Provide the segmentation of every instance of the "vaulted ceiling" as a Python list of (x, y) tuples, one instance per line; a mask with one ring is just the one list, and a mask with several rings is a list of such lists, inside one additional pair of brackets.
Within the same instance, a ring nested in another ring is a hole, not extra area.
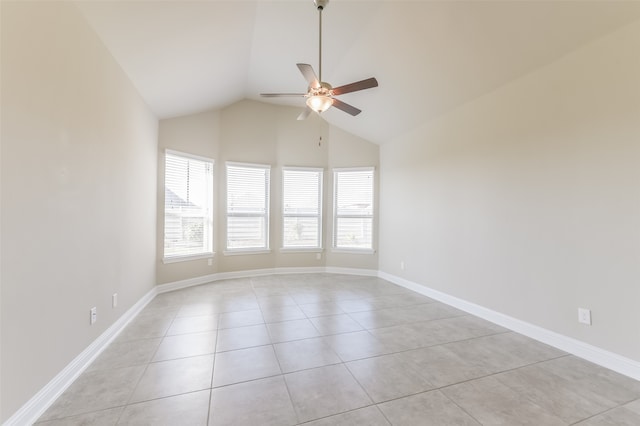
[[(341, 96), (342, 100), (364, 110), (360, 115), (353, 117), (333, 108), (323, 114), (325, 119), (338, 127), (376, 143), (385, 143), (397, 135), (430, 120), (555, 60), (586, 43), (640, 18), (640, 2), (636, 1), (406, 1), (365, 1), (331, 0), (323, 13), (323, 79), (335, 86), (375, 76), (380, 87)], [(226, 106), (245, 98), (280, 104), (304, 106), (304, 98), (276, 99), (259, 98), (261, 92), (305, 92), (307, 84), (296, 67), (296, 63), (310, 63), (318, 72), (318, 14), (312, 0), (278, 1), (257, 0), (251, 1), (171, 1), (138, 0), (134, 1), (77, 1), (78, 7), (158, 117), (167, 118)]]

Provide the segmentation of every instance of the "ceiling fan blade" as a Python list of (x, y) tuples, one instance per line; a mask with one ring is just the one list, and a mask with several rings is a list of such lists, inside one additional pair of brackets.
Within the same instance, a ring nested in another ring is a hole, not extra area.
[(297, 118), (297, 120), (304, 120), (309, 116), (312, 111), (309, 107), (306, 107), (300, 114)]
[(361, 110), (350, 105), (335, 98), (332, 98), (333, 103), (332, 106), (333, 106), (353, 116), (354, 116), (358, 115), (361, 111)]
[(302, 74), (309, 84), (309, 87), (314, 88), (320, 88), (320, 83), (311, 65), (308, 64), (298, 63), (297, 66)]
[(378, 81), (374, 78), (371, 78), (345, 85), (332, 89), (332, 93), (335, 95), (339, 95), (343, 94), (357, 91), (372, 88), (378, 86)]
[(261, 93), (260, 96), (265, 97), (302, 97), (306, 96), (306, 94), (296, 93)]

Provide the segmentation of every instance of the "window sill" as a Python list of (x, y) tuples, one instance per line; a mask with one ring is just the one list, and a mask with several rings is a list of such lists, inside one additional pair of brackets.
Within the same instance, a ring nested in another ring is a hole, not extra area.
[(210, 259), (215, 256), (215, 252), (206, 253), (195, 255), (188, 255), (180, 256), (164, 257), (162, 260), (163, 264), (168, 264), (182, 262), (198, 260), (203, 259)]
[(321, 248), (312, 248), (298, 247), (300, 248), (294, 247), (286, 248), (281, 248), (278, 250), (282, 253), (323, 253), (325, 249)]
[(270, 254), (272, 250), (268, 249), (239, 249), (237, 250), (226, 250), (223, 252), (224, 256), (248, 255), (266, 254)]
[(371, 255), (376, 254), (376, 250), (374, 249), (368, 249), (348, 248), (332, 248), (331, 252), (335, 253), (354, 254), (362, 254)]

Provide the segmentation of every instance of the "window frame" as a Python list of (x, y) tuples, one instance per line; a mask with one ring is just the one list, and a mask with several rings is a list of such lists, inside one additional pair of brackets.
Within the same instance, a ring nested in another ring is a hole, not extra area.
[[(314, 167), (286, 166), (282, 168), (281, 180), (282, 188), (282, 232), (281, 247), (280, 251), (285, 252), (323, 252), (323, 208), (324, 168)], [(317, 194), (318, 200), (318, 209), (317, 214), (287, 214), (285, 206), (286, 199), (285, 188), (285, 172), (292, 171), (314, 173), (318, 175), (318, 190)], [(287, 246), (285, 239), (285, 224), (286, 218), (317, 218), (318, 223), (317, 230), (317, 245), (313, 246)]]
[[(376, 179), (376, 168), (373, 166), (367, 166), (364, 167), (336, 168), (332, 169), (333, 173), (333, 218), (332, 241), (332, 252), (337, 252), (363, 254), (374, 254), (376, 250), (374, 245), (375, 241), (375, 227), (376, 207), (375, 203)], [(371, 215), (356, 215), (352, 214), (346, 215), (342, 215), (338, 214), (338, 199), (339, 183), (338, 174), (342, 173), (357, 172), (370, 172), (372, 173), (371, 204)], [(338, 225), (338, 220), (342, 218), (365, 219), (371, 219), (371, 236), (370, 247), (350, 247), (337, 245)]]
[[(270, 188), (271, 184), (271, 165), (267, 164), (225, 161), (225, 184), (226, 188), (225, 209), (225, 246), (224, 255), (257, 254), (270, 252), (270, 212), (271, 192)], [(229, 167), (264, 170), (266, 171), (264, 186), (265, 190), (264, 197), (265, 197), (264, 214), (248, 213), (235, 213), (229, 211), (229, 201), (230, 197), (229, 184)], [(229, 247), (229, 217), (257, 217), (264, 218), (264, 245), (259, 247)]]
[[(214, 174), (215, 161), (210, 158), (180, 151), (169, 149), (165, 149), (164, 154), (164, 175), (163, 186), (164, 190), (163, 221), (163, 253), (162, 262), (166, 264), (214, 257), (215, 253), (213, 249), (214, 241), (214, 208), (213, 204)], [(204, 195), (206, 199), (205, 204), (205, 215), (203, 215), (203, 222), (205, 225), (205, 229), (203, 241), (203, 250), (197, 253), (179, 254), (167, 255), (167, 199), (166, 195), (167, 185), (167, 160), (171, 157), (177, 157), (191, 161), (196, 161), (208, 164), (209, 168), (208, 177), (205, 187)]]

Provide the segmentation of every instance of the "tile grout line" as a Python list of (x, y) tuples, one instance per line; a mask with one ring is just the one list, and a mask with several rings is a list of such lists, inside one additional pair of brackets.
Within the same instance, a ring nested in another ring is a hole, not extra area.
[(218, 313), (216, 316), (216, 334), (213, 351), (213, 361), (211, 379), (210, 384), (208, 405), (207, 408), (207, 417), (206, 424), (209, 425), (213, 416), (212, 410), (213, 392), (213, 384), (215, 372), (216, 364), (217, 350), (216, 352), (219, 333), (219, 329), (217, 328), (219, 325), (220, 314)]

